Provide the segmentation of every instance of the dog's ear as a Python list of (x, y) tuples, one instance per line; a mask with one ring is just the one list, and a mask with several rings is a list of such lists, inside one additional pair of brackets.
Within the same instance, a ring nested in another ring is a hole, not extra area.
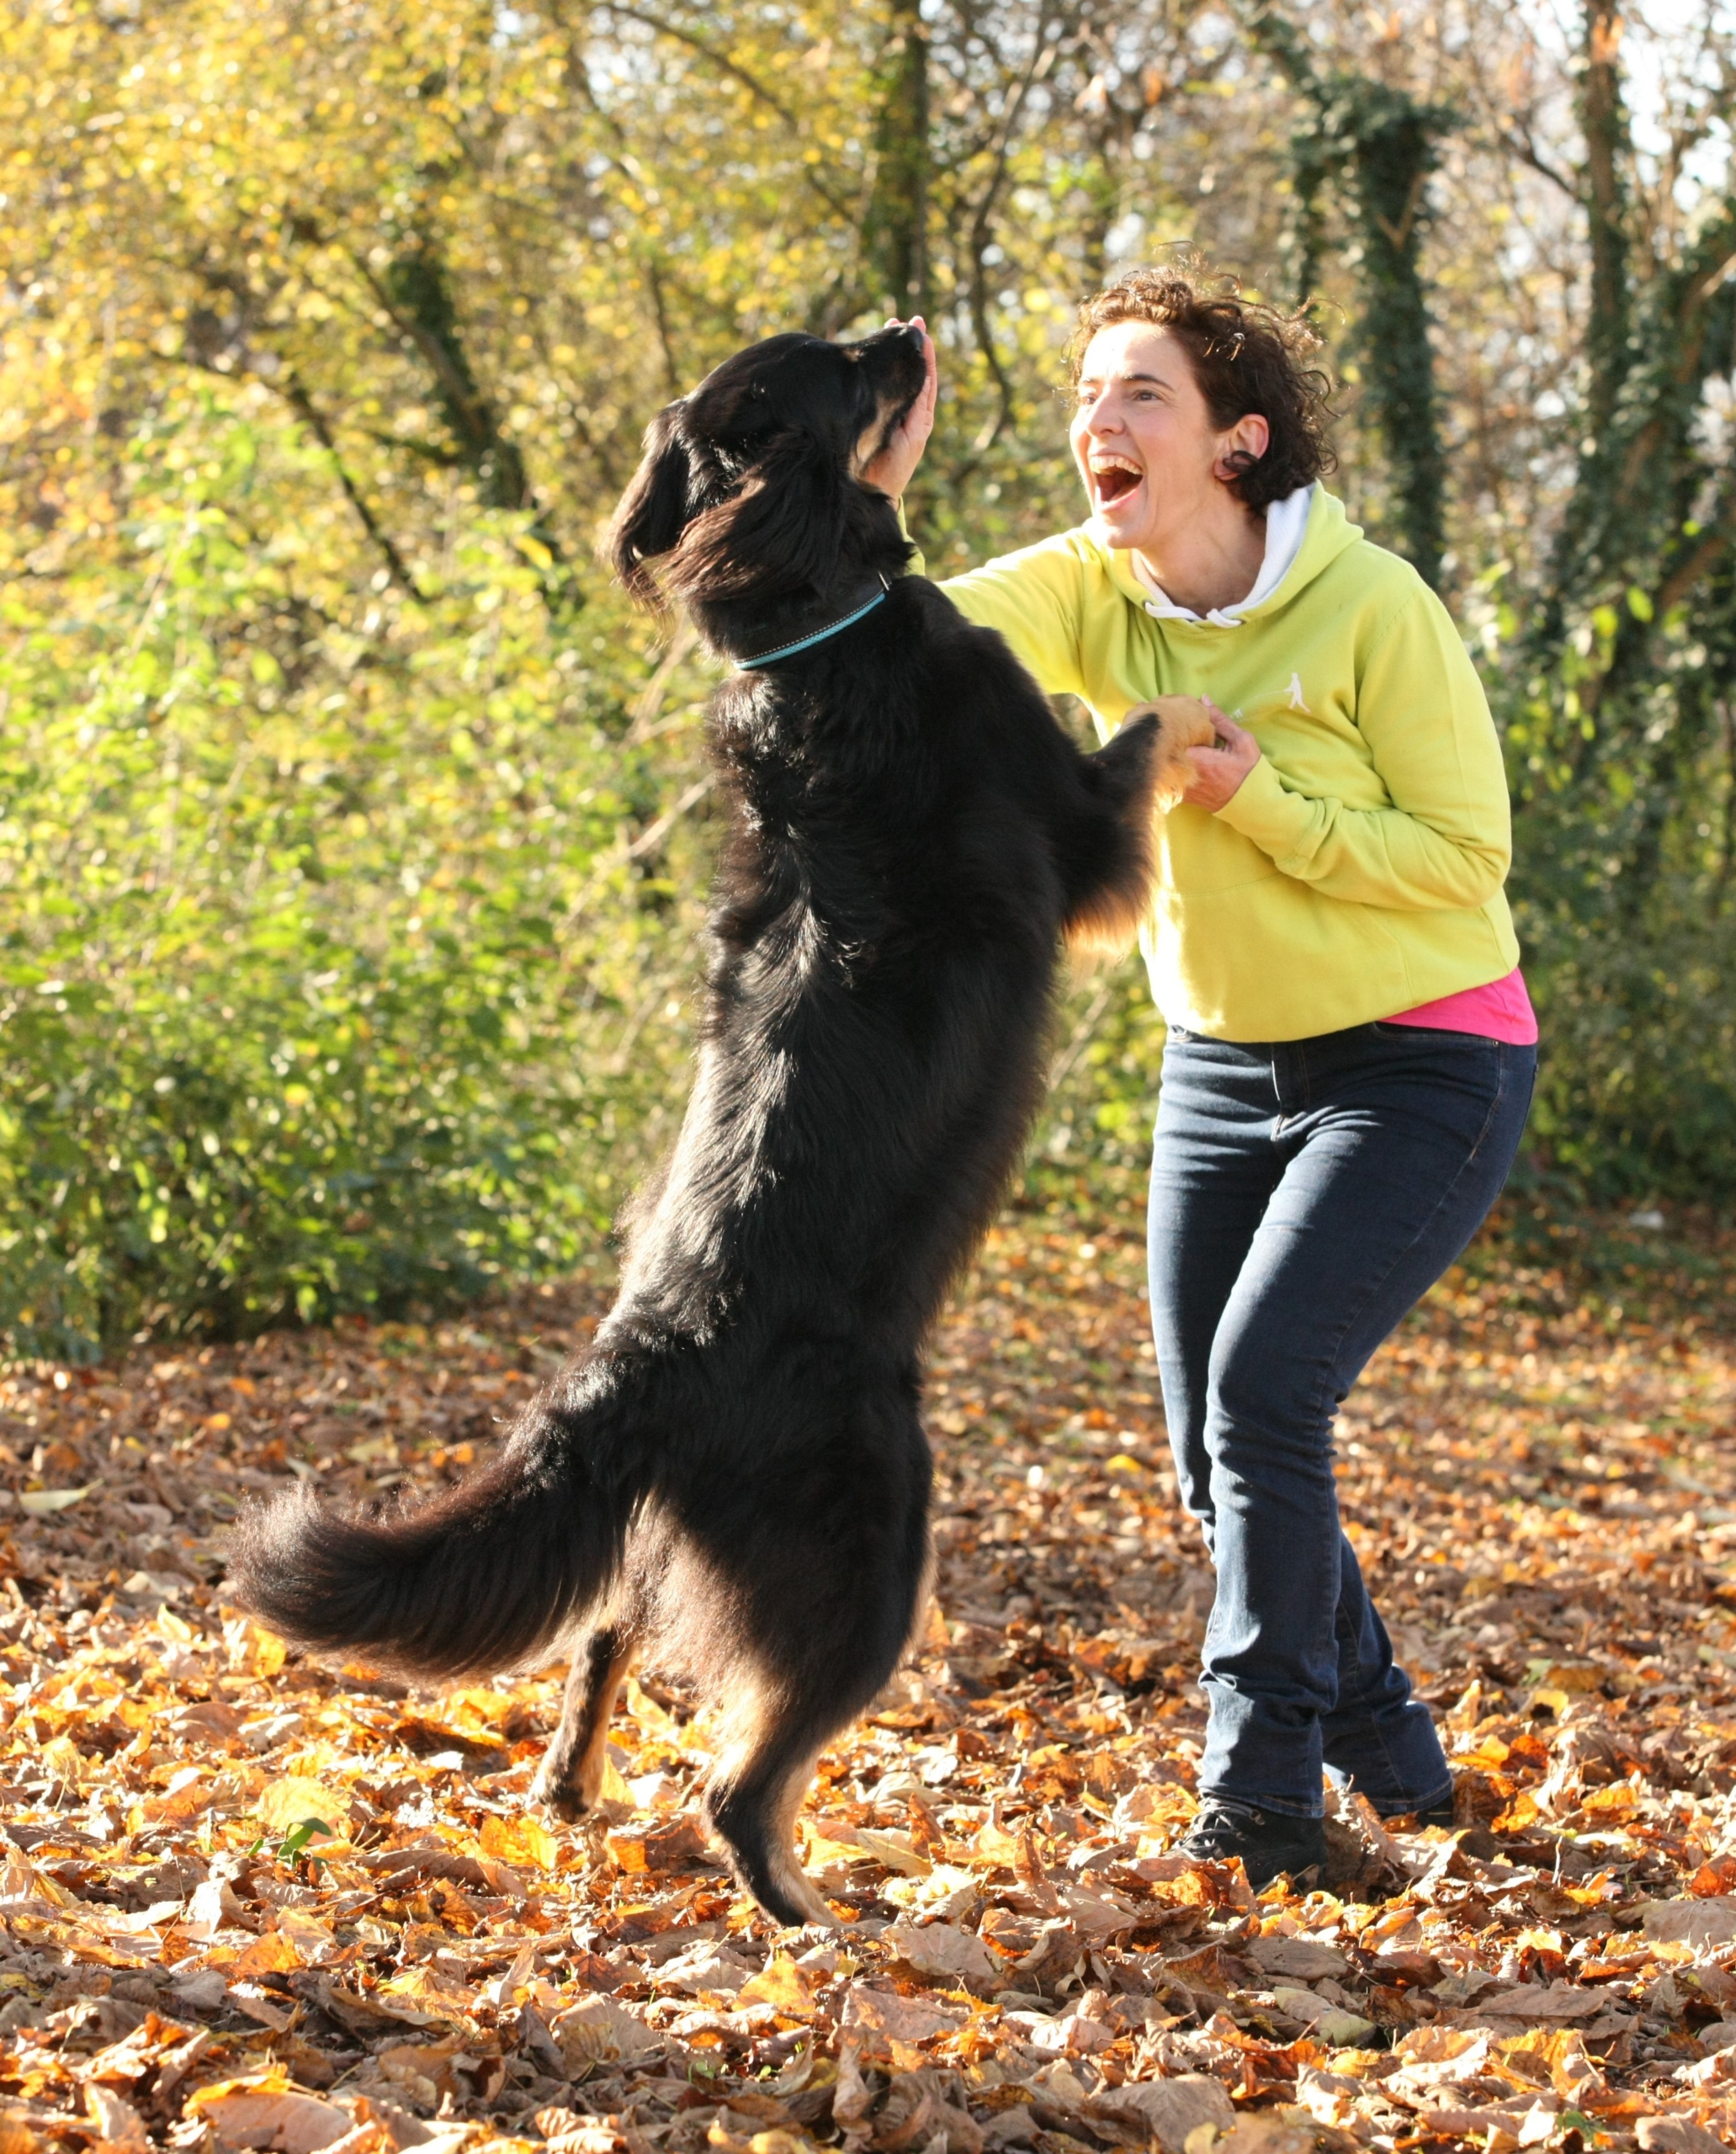
[(749, 597), (765, 598), (826, 592), (836, 575), (840, 548), (857, 488), (837, 448), (806, 427), (781, 431), (750, 468), (733, 496), (696, 517), (689, 526), (666, 574), (670, 589), (687, 600), (701, 602)]
[(692, 463), (682, 428), (685, 401), (669, 405), (658, 413), (645, 432), (642, 461), (612, 518), (602, 551), (629, 593), (643, 603), (657, 605), (661, 594), (646, 564), (675, 549), (688, 522), (693, 475)]

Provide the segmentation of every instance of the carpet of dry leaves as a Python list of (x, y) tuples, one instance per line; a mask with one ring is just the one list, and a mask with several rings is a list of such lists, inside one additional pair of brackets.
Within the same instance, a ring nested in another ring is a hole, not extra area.
[(15, 1369), (0, 1379), (0, 2151), (268, 2148), (296, 2154), (549, 2147), (551, 2154), (788, 2154), (838, 2144), (857, 2154), (1069, 2154), (1155, 2146), (1168, 2154), (1307, 2154), (1310, 2148), (1720, 2147), (1736, 2130), (1736, 1326), (1663, 1296), (1644, 1314), (1581, 1308), (1559, 1275), (1494, 1262), (1454, 1279), (1381, 1356), (1341, 1423), (1342, 1485), (1349, 1529), (1456, 1758), (1459, 1826), (1408, 1835), (1346, 1808), (1320, 1888), (1252, 1897), (1240, 1869), (1179, 1859), (1203, 1721), (1192, 1678), (1210, 1581), (1167, 1471), (1134, 1243), (1038, 1212), (1003, 1224), (936, 1343), (930, 1406), (941, 1471), (939, 1600), (915, 1663), (824, 1766), (802, 1822), (807, 1860), (841, 1918), (836, 1932), (777, 1933), (714, 1866), (694, 1820), (709, 1731), (667, 1688), (632, 1684), (614, 1724), (608, 1817), (578, 1833), (528, 1813), (524, 1791), (558, 1706), (557, 1669), (437, 1696), (299, 1661), (224, 1600), (224, 1532), (239, 1503), (294, 1473), (358, 1497), (459, 1473), (595, 1320), (601, 1287), (532, 1294), (438, 1327), (369, 1326), (135, 1358), (120, 1370)]

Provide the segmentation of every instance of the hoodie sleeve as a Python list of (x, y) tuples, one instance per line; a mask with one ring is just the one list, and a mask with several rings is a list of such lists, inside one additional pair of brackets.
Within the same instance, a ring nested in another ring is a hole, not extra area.
[(1510, 800), (1500, 742), (1479, 679), (1444, 607), (1431, 592), (1419, 589), (1381, 634), (1366, 660), (1358, 686), (1356, 719), (1391, 805), (1354, 809), (1335, 798), (1309, 796), (1295, 788), (1279, 767), (1263, 756), (1217, 816), (1260, 846), (1282, 871), (1335, 898), (1399, 910), (1471, 910), (1484, 905), (1502, 887), (1510, 860)]
[[(997, 559), (939, 586), (970, 622), (1000, 632), (1046, 693), (1085, 695), (1080, 653), (1083, 607), (1083, 565), (1064, 536)], [(914, 574), (928, 573), (920, 550), (910, 565)]]

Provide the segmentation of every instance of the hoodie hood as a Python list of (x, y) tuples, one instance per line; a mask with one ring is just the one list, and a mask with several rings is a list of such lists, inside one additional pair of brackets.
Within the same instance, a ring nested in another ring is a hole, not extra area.
[[(1293, 602), (1338, 556), (1362, 539), (1362, 530), (1349, 520), (1341, 501), (1317, 482), (1307, 490), (1307, 520), (1293, 560), (1271, 587), (1261, 593), (1267, 577), (1264, 567), (1248, 602), (1203, 618), (1160, 600), (1155, 586), (1141, 578), (1130, 549), (1109, 548), (1093, 523), (1084, 526), (1080, 534), (1102, 560), (1115, 587), (1131, 602), (1162, 620), (1168, 631), (1211, 635), (1249, 623), (1267, 619)], [(1270, 519), (1302, 501), (1294, 494), (1267, 512)], [(1273, 530), (1271, 538), (1282, 544), (1282, 531)]]

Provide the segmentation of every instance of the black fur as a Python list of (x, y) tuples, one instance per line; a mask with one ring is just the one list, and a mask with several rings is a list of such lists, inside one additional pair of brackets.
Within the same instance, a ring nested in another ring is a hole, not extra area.
[(251, 1515), (240, 1534), (236, 1570), (247, 1605), (287, 1637), (437, 1675), (507, 1667), (570, 1641), (575, 1672), (537, 1792), (571, 1816), (594, 1801), (614, 1685), (636, 1656), (694, 1678), (730, 1717), (706, 1811), (741, 1881), (782, 1920), (826, 1918), (793, 1859), (790, 1826), (818, 1750), (873, 1699), (909, 1642), (926, 1584), (931, 1464), (920, 1417), (922, 1345), (945, 1292), (995, 1209), (1038, 1102), (1057, 948), (1064, 936), (1125, 935), (1144, 906), (1160, 727), (1142, 719), (1094, 756), (1076, 751), (999, 636), (969, 625), (932, 584), (911, 576), (891, 505), (852, 475), (852, 455), (895, 423), (921, 385), (920, 348), (898, 330), (847, 348), (788, 336), (739, 354), (656, 420), (612, 536), (622, 576), (650, 597), (654, 560), (719, 652), (746, 656), (843, 616), (888, 576), (891, 594), (861, 623), (772, 669), (735, 674), (714, 699), (710, 740), (733, 820), (717, 889), (706, 1016), (693, 1090), (673, 1154), (636, 1209), (618, 1301), (595, 1340), (517, 1429), (497, 1464), (424, 1508), (396, 1516), (343, 1520), (300, 1493)]

